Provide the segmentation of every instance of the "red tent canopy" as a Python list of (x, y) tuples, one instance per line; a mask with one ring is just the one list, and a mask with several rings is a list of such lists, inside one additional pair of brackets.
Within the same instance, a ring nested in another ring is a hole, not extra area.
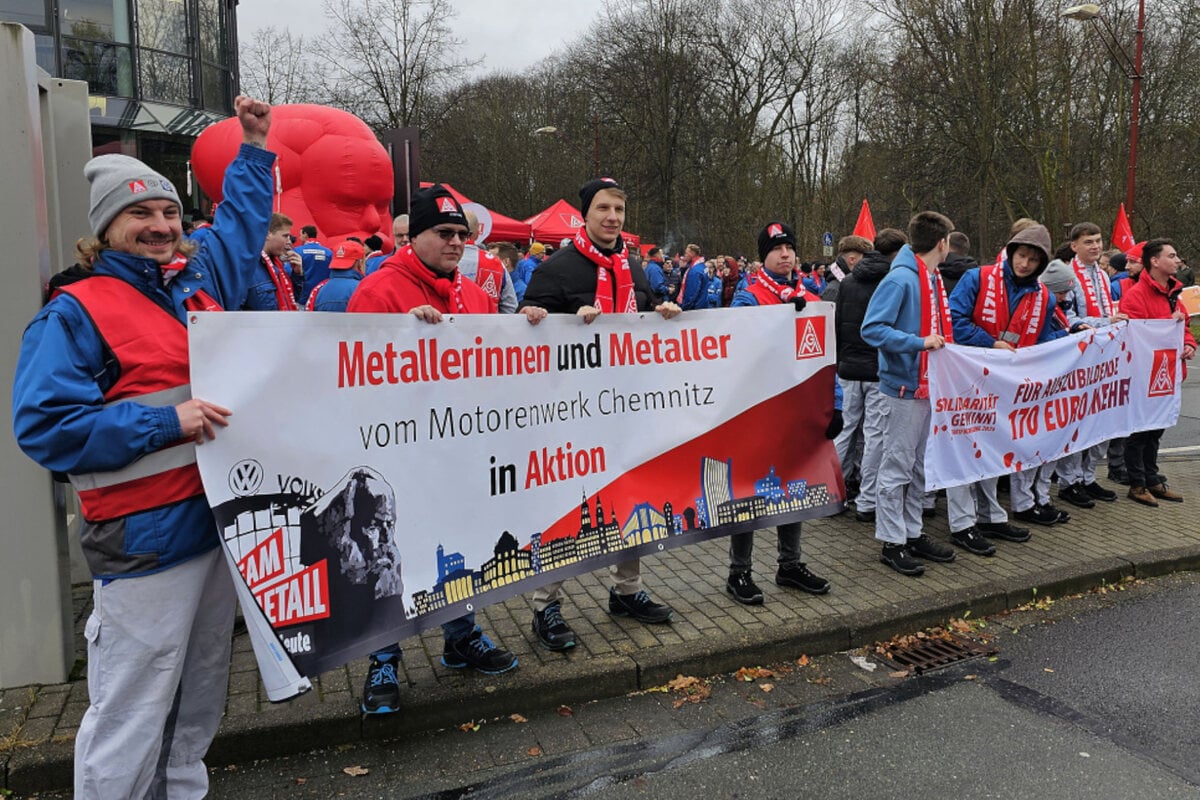
[(564, 200), (560, 199), (549, 207), (524, 221), (533, 228), (533, 238), (537, 241), (557, 247), (563, 238), (572, 238), (578, 228), (583, 226), (582, 212)]
[[(529, 224), (501, 214), (472, 201), (449, 184), (441, 183), (461, 205), (466, 206), (472, 204), (485, 208), (492, 219), (490, 230), (486, 237), (486, 241), (528, 243), (532, 237), (532, 231)], [(429, 182), (420, 182), (420, 188), (427, 188), (435, 184)]]

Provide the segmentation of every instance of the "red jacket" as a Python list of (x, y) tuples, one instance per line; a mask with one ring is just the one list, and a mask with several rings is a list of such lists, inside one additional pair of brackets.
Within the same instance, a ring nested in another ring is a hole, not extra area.
[[(409, 245), (383, 262), (375, 272), (365, 277), (351, 297), (346, 310), (350, 312), (393, 312), (406, 313), (419, 306), (429, 305), (443, 313), (450, 313), (450, 306), (447, 293), (452, 283), (451, 279), (438, 276), (418, 259)], [(462, 298), (467, 313), (491, 313), (494, 301), (473, 281), (464, 279), (461, 286)]]
[[(1182, 285), (1175, 277), (1168, 277), (1168, 283), (1166, 287), (1160, 285), (1149, 276), (1148, 271), (1144, 271), (1139, 279), (1120, 297), (1120, 312), (1132, 319), (1170, 319), (1173, 313), (1169, 299), (1170, 294), (1178, 292)], [(1197, 346), (1186, 320), (1183, 329), (1183, 345)], [(1176, 308), (1188, 315), (1182, 304), (1176, 303)], [(1183, 374), (1186, 379), (1187, 370), (1185, 361)]]

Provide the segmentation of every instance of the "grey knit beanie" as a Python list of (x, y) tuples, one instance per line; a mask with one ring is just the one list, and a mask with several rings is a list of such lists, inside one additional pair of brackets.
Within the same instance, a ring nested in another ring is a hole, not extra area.
[(1074, 272), (1070, 266), (1061, 260), (1056, 259), (1050, 262), (1040, 277), (1041, 282), (1052, 292), (1061, 292), (1069, 290), (1076, 280)]
[(131, 204), (147, 200), (169, 200), (174, 202), (182, 213), (182, 204), (175, 188), (171, 182), (139, 160), (121, 154), (108, 154), (92, 158), (85, 164), (84, 175), (90, 184), (89, 222), (94, 236), (101, 237), (112, 221), (122, 210)]

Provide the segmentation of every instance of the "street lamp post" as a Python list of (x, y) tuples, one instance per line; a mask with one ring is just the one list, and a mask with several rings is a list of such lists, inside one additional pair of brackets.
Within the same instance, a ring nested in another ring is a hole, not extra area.
[(1143, 76), (1143, 55), (1145, 16), (1145, 0), (1138, 0), (1138, 19), (1135, 34), (1135, 54), (1131, 59), (1097, 4), (1089, 3), (1073, 6), (1063, 11), (1061, 16), (1069, 19), (1093, 22), (1099, 33), (1099, 24), (1103, 23), (1109, 38), (1100, 33), (1102, 41), (1132, 84), (1129, 152), (1127, 173), (1126, 212), (1131, 218), (1134, 214), (1134, 206), (1139, 128), (1141, 83)]
[[(592, 119), (593, 134), (592, 173), (594, 178), (600, 178), (600, 151), (599, 118), (598, 112), (593, 112)], [(573, 146), (575, 144), (555, 126), (547, 125), (536, 128), (533, 133), (539, 135), (553, 135)]]

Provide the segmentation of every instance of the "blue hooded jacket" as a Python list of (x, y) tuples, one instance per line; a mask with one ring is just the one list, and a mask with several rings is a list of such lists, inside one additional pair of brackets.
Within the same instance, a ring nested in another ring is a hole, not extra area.
[[(158, 407), (130, 401), (105, 405), (105, 392), (118, 380), (120, 366), (105, 355), (106, 347), (87, 313), (75, 298), (64, 293), (51, 300), (28, 325), (21, 344), (12, 397), (14, 434), (22, 450), (46, 469), (73, 474), (115, 471), (181, 437), (182, 429), (173, 406)], [(228, 310), (241, 307), (259, 258), (271, 214), (275, 153), (243, 145), (224, 175), (224, 201), (217, 208), (215, 223), (200, 249), (168, 285), (163, 284), (161, 267), (151, 259), (112, 250), (103, 250), (94, 262), (94, 273), (123, 279), (186, 324), (186, 301), (202, 289)], [(206, 498), (201, 496), (97, 524), (84, 523), (84, 553), (96, 578), (132, 577), (157, 572), (214, 549), (219, 543), (218, 531)]]
[(919, 378), (919, 355), (924, 349), (924, 337), (920, 335), (921, 313), (921, 288), (915, 254), (909, 245), (904, 245), (895, 256), (890, 269), (872, 296), (861, 329), (863, 341), (878, 349), (880, 389), (886, 395), (899, 398), (912, 398), (918, 386)]

